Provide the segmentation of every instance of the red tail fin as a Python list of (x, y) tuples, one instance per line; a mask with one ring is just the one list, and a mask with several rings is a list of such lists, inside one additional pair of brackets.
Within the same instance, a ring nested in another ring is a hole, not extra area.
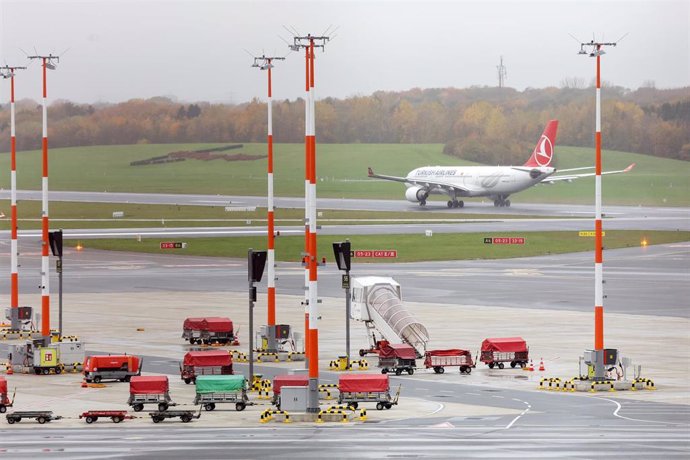
[(558, 124), (558, 120), (550, 120), (547, 124), (530, 158), (524, 165), (529, 167), (550, 166), (552, 162), (554, 151)]

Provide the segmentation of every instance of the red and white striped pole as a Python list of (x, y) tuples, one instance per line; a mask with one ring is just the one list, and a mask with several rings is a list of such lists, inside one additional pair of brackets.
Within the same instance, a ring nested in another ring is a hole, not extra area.
[(310, 190), (311, 148), (310, 137), (311, 110), (310, 101), (310, 51), (309, 47), (305, 47), (305, 148), (305, 247), (304, 254), (305, 280), (304, 289), (305, 295), (304, 299), (305, 311), (304, 339), (305, 363), (306, 368), (309, 369), (310, 353), (310, 306), (309, 304), (310, 298), (309, 286), (310, 274), (311, 241), (310, 232), (310, 202), (309, 198)]
[(43, 89), (42, 108), (42, 221), (42, 258), (41, 271), (42, 317), (41, 334), (46, 345), (50, 342), (50, 301), (49, 278), (49, 222), (48, 199), (48, 142), (47, 119), (47, 58), (43, 56), (42, 61)]
[[(316, 196), (316, 147), (315, 124), (315, 106), (314, 61), (315, 57), (314, 50), (314, 39), (309, 42), (309, 52), (310, 56), (309, 63), (310, 67), (309, 71), (310, 89), (309, 95), (310, 117), (308, 139), (309, 143), (310, 165), (309, 205), (310, 213), (309, 220), (310, 244), (311, 248), (309, 262), (309, 368), (310, 389), (313, 381), (318, 386), (319, 368), (318, 357), (318, 302), (317, 277), (318, 257), (317, 253)], [(311, 408), (318, 407), (318, 397), (315, 403), (311, 401)]]
[(594, 348), (598, 351), (604, 349), (603, 286), (603, 253), (602, 230), (602, 187), (601, 174), (602, 170), (601, 147), (601, 98), (600, 71), (601, 45), (596, 45), (596, 106), (595, 135), (595, 252), (595, 305), (594, 309), (595, 317), (595, 333)]
[(273, 327), (276, 323), (275, 284), (275, 255), (274, 202), (273, 165), (273, 146), (272, 123), (272, 59), (267, 59), (268, 91), (268, 133), (267, 137), (268, 153), (268, 201), (267, 205), (268, 235), (268, 241), (267, 260), (268, 264), (267, 297), (267, 324)]

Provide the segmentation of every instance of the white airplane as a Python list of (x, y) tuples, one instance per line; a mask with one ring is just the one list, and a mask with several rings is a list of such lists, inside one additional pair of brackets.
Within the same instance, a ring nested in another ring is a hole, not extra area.
[[(519, 192), (540, 183), (551, 183), (559, 181), (570, 181), (583, 177), (594, 176), (596, 173), (572, 174), (552, 176), (557, 170), (552, 165), (558, 122), (552, 119), (547, 124), (528, 161), (523, 166), (452, 166), (446, 167), (430, 166), (414, 169), (405, 177), (400, 177), (375, 174), (372, 169), (368, 168), (368, 177), (405, 183), (406, 187), (405, 197), (408, 201), (425, 206), (430, 194), (447, 194), (451, 198), (447, 204), (449, 208), (464, 206), (464, 202), (458, 197), (488, 197), (493, 199), (496, 207), (510, 206), (509, 195)], [(602, 172), (602, 174), (612, 174), (628, 172), (636, 165), (633, 163), (623, 170)], [(560, 170), (560, 172), (570, 172), (579, 170), (594, 169), (594, 166)]]

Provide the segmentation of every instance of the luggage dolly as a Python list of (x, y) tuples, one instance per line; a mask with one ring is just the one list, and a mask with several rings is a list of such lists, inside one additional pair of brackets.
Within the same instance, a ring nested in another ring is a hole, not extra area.
[(154, 412), (149, 413), (151, 418), (154, 423), (158, 423), (162, 421), (167, 418), (175, 418), (179, 417), (182, 422), (187, 423), (194, 419), (199, 419), (201, 412), (201, 406), (195, 416), (194, 411), (188, 410), (170, 410)]
[(62, 416), (55, 416), (52, 411), (15, 411), (6, 415), (7, 422), (10, 424), (19, 423), (24, 417), (25, 419), (34, 418), (40, 424), (44, 424), (51, 421), (55, 420), (59, 420), (63, 418)]
[(110, 418), (113, 423), (119, 423), (126, 419), (133, 419), (135, 416), (127, 415), (127, 411), (121, 410), (90, 410), (92, 411), (87, 411), (78, 416), (80, 419), (84, 418), (87, 424), (91, 424), (96, 421), (100, 418)]

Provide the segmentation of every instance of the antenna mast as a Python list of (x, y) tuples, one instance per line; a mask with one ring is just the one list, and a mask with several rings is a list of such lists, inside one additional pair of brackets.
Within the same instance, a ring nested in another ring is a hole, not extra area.
[(507, 68), (504, 66), (503, 61), (503, 56), (500, 56), (500, 63), (497, 67), (498, 75), (499, 88), (503, 88), (505, 83), (505, 81), (507, 78)]

